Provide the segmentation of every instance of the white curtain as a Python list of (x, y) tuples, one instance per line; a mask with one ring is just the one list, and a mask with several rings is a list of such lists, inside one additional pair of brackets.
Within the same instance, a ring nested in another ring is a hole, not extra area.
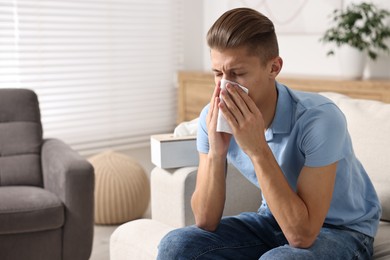
[(0, 88), (27, 88), (35, 90), (39, 97), (45, 138), (53, 137), (62, 139), (82, 154), (89, 154), (106, 149), (123, 149), (147, 144), (151, 134), (170, 132), (175, 127), (176, 111), (176, 96), (175, 79), (176, 71), (180, 68), (179, 57), (181, 57), (180, 0), (0, 0)]

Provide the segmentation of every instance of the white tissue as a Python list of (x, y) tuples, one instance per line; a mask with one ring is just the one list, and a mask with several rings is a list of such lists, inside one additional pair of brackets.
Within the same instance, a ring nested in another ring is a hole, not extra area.
[(197, 118), (193, 120), (180, 123), (174, 130), (173, 136), (176, 137), (188, 136), (195, 135), (197, 134), (197, 130), (198, 118)]
[[(224, 132), (232, 134), (232, 130), (230, 126), (226, 120), (221, 110), (219, 110), (217, 122), (217, 132)], [(249, 90), (243, 86), (235, 82), (230, 81), (225, 79), (222, 79), (220, 85), (222, 90), (226, 88), (226, 84), (229, 83), (234, 85), (238, 85), (242, 89), (248, 94)], [(224, 101), (221, 94), (220, 97), (220, 98), (223, 103)]]

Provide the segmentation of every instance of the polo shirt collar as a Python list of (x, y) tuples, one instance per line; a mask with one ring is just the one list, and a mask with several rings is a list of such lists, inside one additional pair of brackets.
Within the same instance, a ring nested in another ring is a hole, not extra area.
[(265, 135), (266, 141), (272, 141), (274, 134), (285, 134), (291, 132), (292, 116), (293, 111), (292, 106), (292, 99), (286, 87), (280, 83), (276, 82), (276, 87), (278, 92), (278, 96), (276, 110), (275, 115), (270, 127), (266, 130)]

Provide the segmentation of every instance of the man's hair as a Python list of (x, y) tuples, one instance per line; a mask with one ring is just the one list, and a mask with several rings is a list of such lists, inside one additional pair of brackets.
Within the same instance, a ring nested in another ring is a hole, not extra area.
[(272, 21), (258, 11), (248, 8), (236, 8), (226, 12), (212, 25), (207, 34), (207, 42), (210, 48), (222, 51), (226, 49), (242, 47), (246, 47), (249, 54), (258, 56), (263, 64), (276, 57), (279, 56), (279, 51), (277, 39)]

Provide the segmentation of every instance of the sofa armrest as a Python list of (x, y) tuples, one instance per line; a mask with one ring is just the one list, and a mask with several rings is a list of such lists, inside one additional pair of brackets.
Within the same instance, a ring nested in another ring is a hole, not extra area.
[(63, 229), (63, 259), (88, 259), (91, 253), (93, 237), (93, 226), (94, 220), (93, 216), (94, 210), (93, 206), (94, 202), (94, 171), (92, 165), (85, 159), (67, 145), (61, 141), (56, 139), (48, 139), (43, 142), (41, 156), (44, 188), (57, 195), (61, 200), (65, 207), (65, 223)]
[(187, 167), (171, 169), (162, 169), (156, 166), (151, 173), (151, 209), (152, 219), (159, 221), (173, 227), (178, 228), (195, 223), (190, 204), (191, 197), (195, 187), (197, 168), (195, 167)]
[[(196, 181), (197, 167), (186, 167), (174, 169), (162, 169), (157, 167), (152, 170), (151, 177), (151, 207), (152, 219), (162, 222), (176, 228), (194, 224), (194, 218), (191, 207), (191, 197), (194, 190)], [(227, 178), (227, 193), (224, 212), (223, 216), (235, 215), (241, 212), (248, 211), (257, 211), (261, 202), (261, 194), (260, 190), (239, 173), (232, 165), (229, 164)]]

